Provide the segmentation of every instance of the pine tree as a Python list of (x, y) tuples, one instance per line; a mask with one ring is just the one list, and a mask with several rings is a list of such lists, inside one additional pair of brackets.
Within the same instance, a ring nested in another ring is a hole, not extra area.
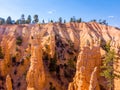
[(64, 23), (65, 25), (66, 21), (64, 18)]
[(59, 18), (59, 23), (62, 23), (62, 17)]
[(0, 47), (0, 59), (3, 59), (4, 58), (4, 54), (3, 54), (1, 46)]
[(114, 50), (110, 50), (110, 43), (107, 43), (105, 47), (106, 47), (106, 51), (107, 53), (103, 62), (102, 63), (102, 67), (101, 65), (102, 72), (99, 74), (104, 77), (105, 77), (108, 83), (107, 85), (109, 89), (110, 87), (110, 90), (112, 90), (113, 86), (114, 73), (113, 72), (113, 65), (115, 54)]
[(38, 15), (34, 15), (34, 19), (33, 22), (34, 24), (39, 22), (39, 20)]
[(28, 17), (26, 21), (27, 24), (30, 24), (31, 22), (31, 16), (29, 14)]
[(80, 18), (76, 21), (79, 23), (83, 22), (82, 21), (82, 19)]
[(43, 18), (42, 22), (44, 25), (45, 22)]
[(4, 18), (0, 18), (0, 25), (6, 24), (5, 23), (5, 19)]
[(12, 20), (10, 16), (9, 16), (6, 21), (6, 24), (12, 24)]
[(25, 18), (23, 17), (25, 17), (23, 13), (21, 16), (21, 22), (19, 23), (24, 24), (25, 24)]

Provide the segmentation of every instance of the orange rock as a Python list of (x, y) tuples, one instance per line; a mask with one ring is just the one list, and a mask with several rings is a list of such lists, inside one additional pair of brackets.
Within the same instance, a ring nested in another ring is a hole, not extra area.
[(10, 75), (7, 75), (6, 80), (6, 84), (7, 90), (13, 90), (12, 87), (12, 83)]
[[(99, 67), (97, 68), (99, 69), (101, 61), (100, 59), (101, 55), (100, 52), (100, 48), (99, 46), (95, 47), (97, 46), (93, 46), (91, 50), (89, 47), (84, 47), (80, 54), (79, 55), (77, 62), (76, 71), (76, 73), (72, 83), (70, 83), (68, 90), (92, 90), (94, 89), (90, 89), (95, 87), (97, 86), (97, 89), (94, 90), (100, 90), (99, 89), (99, 87), (97, 79), (98, 79), (98, 74), (99, 70), (96, 69), (94, 70), (95, 67)], [(93, 79), (94, 77), (95, 81), (94, 83)], [(90, 85), (90, 88), (89, 87)]]
[(45, 76), (43, 63), (42, 58), (42, 53), (41, 44), (38, 42), (40, 42), (39, 39), (35, 38), (32, 40), (31, 47), (31, 51), (30, 66), (29, 71), (27, 73), (27, 79), (26, 77), (27, 83), (27, 90), (42, 90), (44, 88), (45, 80)]

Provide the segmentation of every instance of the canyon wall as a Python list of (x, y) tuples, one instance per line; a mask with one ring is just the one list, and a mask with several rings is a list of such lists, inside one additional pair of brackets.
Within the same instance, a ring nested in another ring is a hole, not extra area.
[[(95, 90), (102, 90), (101, 88), (107, 89), (107, 81), (105, 81), (104, 77), (101, 77), (100, 74), (102, 72), (101, 68), (100, 68), (107, 52), (105, 49), (105, 46), (109, 41), (111, 50), (114, 49), (115, 55), (113, 66), (114, 70), (112, 71), (119, 76), (120, 68), (120, 29), (110, 26), (99, 24), (95, 22), (81, 23), (72, 23), (67, 23), (63, 24), (59, 23), (37, 24), (9, 25), (1, 25), (0, 28), (0, 90), (56, 90)], [(120, 90), (119, 84), (120, 80), (117, 76), (114, 80), (114, 90)]]

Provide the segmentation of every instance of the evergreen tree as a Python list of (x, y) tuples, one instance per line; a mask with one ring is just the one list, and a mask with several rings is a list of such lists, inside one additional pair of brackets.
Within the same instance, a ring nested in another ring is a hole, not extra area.
[(64, 18), (64, 23), (66, 23), (66, 20)]
[(70, 22), (76, 22), (76, 19), (74, 15), (71, 19), (70, 17)]
[(33, 23), (38, 23), (39, 21), (38, 15), (34, 15), (34, 18)]
[(49, 21), (52, 23), (53, 23), (53, 20)]
[(4, 18), (0, 18), (0, 25), (5, 24), (5, 19)]
[(20, 20), (16, 20), (15, 24), (20, 24)]
[(83, 22), (82, 21), (82, 19), (80, 18), (76, 21), (79, 23)]
[(73, 18), (70, 18), (70, 22), (73, 22)]
[(62, 23), (62, 17), (59, 18), (59, 23)]
[(102, 67), (101, 65), (102, 72), (99, 74), (104, 77), (105, 77), (108, 83), (107, 85), (109, 89), (110, 90), (112, 90), (113, 86), (113, 81), (115, 77), (114, 73), (113, 72), (114, 68), (113, 70), (113, 64), (115, 56), (115, 54), (114, 50), (111, 50), (110, 47), (110, 42), (108, 42), (105, 46), (106, 49), (105, 49), (107, 53), (106, 53), (104, 61), (102, 63)]
[(3, 59), (4, 57), (4, 55), (2, 51), (2, 47), (0, 45), (0, 59)]
[(12, 24), (12, 20), (10, 16), (9, 16), (6, 21), (6, 24)]
[(23, 13), (21, 16), (21, 20), (20, 24), (25, 24), (25, 18), (23, 17), (25, 17)]
[(42, 22), (44, 25), (45, 22), (43, 18)]
[(26, 21), (27, 24), (30, 24), (31, 22), (31, 16), (29, 14), (28, 17)]
[(73, 18), (73, 22), (76, 22), (76, 19), (74, 15)]

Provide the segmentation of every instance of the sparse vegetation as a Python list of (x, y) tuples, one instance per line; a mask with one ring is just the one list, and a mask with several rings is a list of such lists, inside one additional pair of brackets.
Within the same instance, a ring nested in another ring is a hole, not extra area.
[(21, 63), (20, 61), (21, 65), (24, 65), (24, 59), (21, 59)]
[(49, 67), (49, 71), (52, 72), (56, 70), (56, 61), (52, 59), (50, 61)]
[(17, 74), (17, 70), (15, 70), (14, 72), (15, 76)]
[(30, 24), (31, 22), (31, 16), (29, 14), (28, 17), (26, 21), (26, 24)]
[(38, 14), (34, 15), (34, 19), (32, 23), (38, 23), (39, 21), (38, 15), (36, 15)]
[[(7, 24), (39, 24), (39, 17), (36, 13), (33, 17), (33, 19), (32, 21), (31, 15), (28, 15), (27, 19), (25, 21), (25, 16), (23, 13), (20, 18), (21, 19), (13, 20), (12, 19), (10, 15), (6, 20), (4, 18), (0, 18), (0, 25)], [(72, 17), (71, 17), (69, 22), (75, 22), (80, 23), (85, 21), (82, 21), (82, 18), (77, 18), (74, 16)], [(103, 25), (108, 25), (107, 21), (105, 20), (99, 19), (98, 21), (95, 19), (89, 21), (94, 22), (96, 22)], [(66, 23), (66, 22), (65, 18), (64, 21), (61, 16), (60, 18), (59, 16), (58, 21), (53, 21), (52, 19), (47, 22), (50, 23), (48, 22), (53, 23), (55, 22), (56, 24), (56, 22), (59, 23)], [(45, 20), (43, 19), (41, 20), (42, 24), (45, 24)]]
[(74, 60), (70, 59), (69, 61), (68, 59), (68, 66), (71, 68), (75, 69), (75, 65)]
[(56, 57), (52, 58), (51, 57), (49, 67), (49, 71), (52, 72), (56, 71), (57, 63), (56, 65), (57, 61)]
[(115, 55), (115, 54), (114, 50), (110, 50), (110, 42), (108, 43), (104, 46), (104, 51), (105, 49), (107, 53), (106, 54), (104, 59), (102, 63), (101, 70), (102, 68), (102, 72), (99, 74), (104, 77), (105, 77), (106, 81), (107, 79), (108, 85), (107, 83), (108, 88), (113, 88), (113, 80), (115, 76), (113, 72), (113, 63)]
[(23, 41), (21, 36), (18, 36), (16, 39), (16, 44), (20, 46), (21, 46), (22, 42)]
[(49, 84), (50, 85), (49, 90), (56, 90), (56, 89), (53, 85), (51, 81)]
[(20, 87), (21, 85), (20, 81), (19, 83), (18, 81), (17, 87)]
[(0, 45), (0, 59), (4, 59), (4, 55), (2, 51), (2, 47)]
[(59, 18), (59, 23), (62, 23), (62, 17)]

